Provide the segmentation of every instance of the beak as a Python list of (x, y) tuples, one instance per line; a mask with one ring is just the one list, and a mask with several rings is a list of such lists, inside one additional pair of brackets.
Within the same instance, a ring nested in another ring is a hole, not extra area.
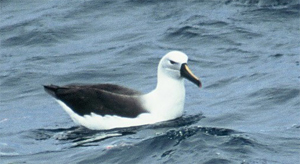
[(189, 80), (194, 83), (200, 88), (202, 87), (202, 85), (199, 79), (200, 78), (198, 78), (193, 74), (189, 68), (186, 63), (185, 63), (181, 65), (181, 69), (180, 70), (181, 76)]

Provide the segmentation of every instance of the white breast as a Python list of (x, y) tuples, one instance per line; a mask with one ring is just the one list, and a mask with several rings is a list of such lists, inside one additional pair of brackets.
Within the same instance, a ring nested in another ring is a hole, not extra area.
[(153, 117), (157, 120), (163, 121), (177, 118), (178, 117), (182, 116), (184, 108), (185, 94), (184, 81), (182, 80), (177, 80), (179, 81), (175, 81), (167, 83), (165, 83), (169, 85), (158, 86), (156, 89), (149, 93), (143, 96), (143, 100), (142, 100), (144, 108), (150, 112)]

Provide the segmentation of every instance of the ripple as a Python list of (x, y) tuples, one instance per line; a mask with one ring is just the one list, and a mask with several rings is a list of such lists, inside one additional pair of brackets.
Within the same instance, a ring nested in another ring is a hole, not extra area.
[(225, 146), (246, 146), (246, 145), (254, 147), (253, 146), (255, 145), (255, 141), (254, 141), (249, 138), (244, 137), (246, 136), (232, 136), (234, 137), (230, 138), (231, 139), (223, 144)]
[(185, 25), (187, 26), (184, 26), (180, 28), (169, 28), (167, 31), (168, 34), (167, 37), (185, 37), (190, 38), (197, 37), (201, 35), (201, 33), (200, 29), (199, 29), (195, 26)]
[(235, 133), (235, 131), (230, 129), (219, 128), (211, 127), (192, 126), (192, 127), (183, 128), (179, 130), (172, 130), (168, 131), (166, 135), (167, 135), (169, 139), (175, 139), (180, 141), (188, 138), (196, 134), (197, 133), (203, 133), (207, 135), (216, 136), (227, 136), (231, 134)]
[(226, 4), (233, 3), (238, 3), (246, 5), (257, 5), (261, 7), (267, 7), (284, 6), (292, 6), (296, 4), (299, 4), (299, 1), (295, 0), (278, 0), (274, 1), (270, 0), (227, 0), (226, 3)]
[[(33, 139), (39, 141), (51, 139), (62, 141), (72, 142), (77, 145), (81, 145), (90, 143), (104, 140), (113, 137), (127, 135), (131, 134), (135, 134), (139, 131), (147, 129), (161, 129), (178, 127), (187, 126), (193, 124), (197, 122), (204, 117), (202, 114), (197, 114), (199, 115), (184, 116), (176, 119), (155, 124), (149, 125), (140, 126), (124, 128), (118, 128), (110, 130), (92, 130), (82, 127), (61, 128), (53, 129), (39, 129), (25, 132), (25, 137)], [(189, 130), (192, 131), (192, 129)]]
[(2, 41), (1, 45), (4, 46), (10, 47), (11, 46), (19, 46), (21, 45), (26, 46), (35, 45), (33, 46), (42, 45), (48, 45), (59, 42), (60, 41), (63, 39), (67, 39), (74, 38), (77, 30), (75, 29), (65, 28), (61, 28), (63, 29), (59, 29), (51, 30), (53, 29), (45, 30), (35, 30), (31, 31), (15, 36), (10, 37)]
[(212, 159), (211, 159), (208, 161), (204, 162), (204, 164), (230, 164), (233, 162), (226, 159), (214, 158)]
[(257, 99), (255, 103), (259, 102), (259, 103), (263, 102), (265, 104), (283, 104), (288, 102), (293, 99), (297, 97), (299, 97), (300, 91), (299, 89), (287, 88), (265, 88), (249, 95), (249, 97), (253, 98), (254, 97)]
[(190, 17), (181, 23), (181, 24), (185, 24), (192, 25), (199, 27), (209, 26), (211, 28), (225, 28), (229, 26), (229, 23), (224, 21), (218, 20), (208, 19), (207, 17), (200, 15), (194, 15)]
[[(214, 141), (218, 140), (222, 140), (226, 138), (235, 132), (233, 130), (213, 127), (207, 127), (191, 126), (189, 127), (183, 127), (169, 130), (164, 133), (144, 139), (140, 142), (131, 144), (127, 144), (127, 146), (120, 146), (105, 152), (102, 154), (95, 154), (91, 155), (89, 159), (82, 160), (81, 163), (92, 163), (101, 159), (110, 162), (135, 163), (139, 163), (146, 160), (152, 160), (169, 163), (173, 161), (175, 157), (177, 162), (183, 162), (190, 163), (199, 162), (199, 160), (208, 162), (212, 159), (207, 159), (202, 154), (201, 157), (197, 156), (198, 153), (203, 153), (207, 155), (211, 152), (210, 147), (205, 144), (205, 143), (210, 141), (212, 137)], [(215, 157), (212, 161), (222, 161), (224, 162), (229, 160)], [(188, 155), (182, 153), (182, 151), (186, 151)], [(134, 156), (128, 156), (128, 154), (131, 154), (134, 153)], [(121, 158), (110, 158), (116, 156)], [(195, 150), (197, 152), (190, 152)]]
[(222, 88), (227, 86), (231, 84), (235, 79), (230, 77), (231, 78), (222, 79), (215, 82), (207, 86), (205, 87), (209, 89), (216, 88)]

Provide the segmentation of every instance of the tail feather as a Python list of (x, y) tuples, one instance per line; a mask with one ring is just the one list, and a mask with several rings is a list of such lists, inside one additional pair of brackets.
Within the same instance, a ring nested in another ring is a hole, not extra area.
[(54, 85), (50, 84), (52, 85), (44, 85), (44, 88), (47, 93), (56, 98), (57, 96), (56, 97), (56, 92), (59, 88), (59, 86)]

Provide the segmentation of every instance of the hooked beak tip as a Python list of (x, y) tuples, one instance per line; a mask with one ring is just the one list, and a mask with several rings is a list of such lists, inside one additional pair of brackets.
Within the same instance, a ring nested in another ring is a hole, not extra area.
[(198, 77), (195, 76), (189, 68), (185, 62), (183, 65), (182, 63), (181, 70), (181, 76), (182, 76), (187, 79), (194, 83), (195, 84), (200, 88), (202, 87), (201, 81), (200, 81)]

